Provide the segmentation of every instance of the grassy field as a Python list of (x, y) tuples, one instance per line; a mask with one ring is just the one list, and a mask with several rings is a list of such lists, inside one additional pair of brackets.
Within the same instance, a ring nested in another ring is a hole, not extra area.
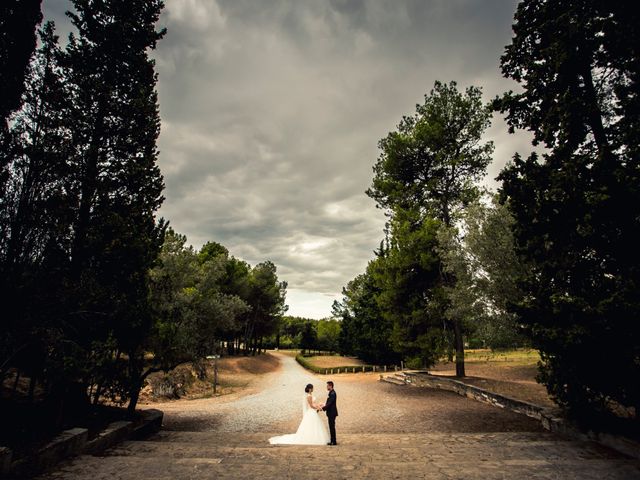
[[(466, 377), (462, 380), (466, 383), (517, 399), (552, 408), (555, 404), (549, 396), (544, 386), (537, 383), (536, 376), (538, 371), (537, 364), (540, 359), (538, 351), (533, 349), (517, 349), (498, 351), (493, 351), (489, 349), (467, 349), (465, 353), (465, 363)], [(308, 369), (317, 373), (330, 373), (326, 369), (363, 366), (363, 362), (356, 358), (337, 355), (319, 355), (307, 357), (298, 357), (298, 362)], [(446, 376), (455, 376), (455, 363), (444, 359), (428, 370), (431, 374)], [(279, 353), (295, 357), (300, 354), (299, 350), (280, 350)], [(351, 367), (347, 371), (351, 373)]]
[(281, 349), (279, 350), (273, 350), (273, 352), (289, 356), (294, 358), (300, 353), (300, 349)]
[(320, 356), (305, 357), (306, 360), (312, 365), (319, 368), (336, 368), (346, 366), (361, 366), (366, 364), (358, 359), (354, 357), (348, 357), (337, 355), (324, 355)]
[(519, 349), (500, 351), (493, 351), (489, 349), (470, 349), (465, 351), (465, 361), (470, 363), (483, 362), (497, 363), (498, 362), (505, 362), (523, 365), (536, 365), (540, 358), (538, 351), (533, 349)]
[[(539, 353), (532, 349), (518, 349), (503, 351), (492, 351), (487, 349), (465, 350), (465, 364), (466, 376), (463, 381), (470, 384), (507, 396), (545, 406), (555, 406), (544, 386), (537, 383), (536, 378), (537, 370), (537, 364), (540, 359)], [(448, 376), (455, 376), (455, 363), (444, 361), (440, 362), (429, 370), (432, 374)]]
[[(470, 349), (465, 351), (465, 362), (466, 376), (463, 381), (470, 384), (507, 396), (541, 405), (550, 407), (555, 405), (548, 395), (545, 387), (536, 382), (537, 364), (540, 359), (538, 351), (533, 349), (516, 349), (500, 351), (493, 351), (489, 349)], [(363, 362), (356, 358), (337, 355), (320, 355), (307, 357), (298, 357), (298, 361), (306, 368), (317, 373), (330, 373), (325, 369), (334, 369), (347, 367), (362, 366)], [(428, 370), (431, 374), (447, 376), (455, 376), (455, 363), (444, 359)], [(299, 354), (299, 350), (280, 350), (279, 353), (295, 357)]]

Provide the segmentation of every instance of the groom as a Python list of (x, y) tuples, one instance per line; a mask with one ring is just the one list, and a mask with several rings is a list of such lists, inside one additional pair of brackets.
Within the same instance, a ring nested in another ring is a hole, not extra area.
[(335, 420), (338, 415), (337, 406), (337, 395), (334, 389), (334, 385), (332, 381), (327, 382), (328, 397), (327, 401), (324, 407), (322, 408), (326, 413), (328, 420), (331, 441), (327, 444), (332, 446), (337, 445), (336, 437)]

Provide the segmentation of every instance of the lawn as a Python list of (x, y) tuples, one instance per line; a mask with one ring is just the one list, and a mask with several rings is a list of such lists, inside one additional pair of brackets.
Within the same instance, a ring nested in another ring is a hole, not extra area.
[(536, 365), (540, 358), (538, 351), (533, 349), (519, 349), (494, 351), (489, 349), (470, 349), (465, 351), (465, 361), (470, 363), (485, 362), (495, 363), (496, 362), (507, 362), (512, 364), (527, 365)]
[[(500, 351), (493, 351), (489, 349), (470, 349), (465, 351), (465, 362), (466, 376), (462, 381), (510, 397), (549, 407), (555, 406), (543, 385), (538, 384), (535, 378), (537, 373), (537, 364), (540, 359), (538, 351), (533, 349), (516, 349)], [(319, 355), (317, 356), (303, 357), (303, 362), (309, 365), (305, 367), (322, 374), (322, 369), (332, 369), (346, 367), (353, 367), (365, 365), (362, 361), (356, 358), (337, 355)], [(446, 376), (455, 376), (455, 362), (449, 362), (444, 359), (429, 370), (431, 374)], [(299, 354), (299, 350), (281, 350), (280, 353), (292, 356)]]
[(305, 360), (315, 367), (322, 368), (334, 368), (348, 366), (361, 366), (366, 364), (355, 357), (349, 357), (337, 355), (323, 355), (321, 356), (317, 356), (305, 357)]
[[(465, 364), (466, 376), (463, 381), (470, 384), (507, 396), (541, 405), (550, 407), (555, 405), (548, 395), (545, 387), (537, 383), (535, 378), (537, 373), (537, 363), (540, 358), (537, 350), (527, 349), (519, 349), (503, 351), (492, 351), (487, 349), (465, 350)], [(455, 363), (442, 361), (428, 370), (433, 374), (447, 376), (455, 376)]]

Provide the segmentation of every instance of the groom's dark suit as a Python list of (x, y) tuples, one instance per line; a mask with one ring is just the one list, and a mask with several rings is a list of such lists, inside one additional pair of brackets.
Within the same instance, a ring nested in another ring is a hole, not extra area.
[(338, 415), (337, 406), (337, 395), (334, 389), (329, 392), (327, 401), (323, 409), (326, 413), (328, 420), (329, 427), (331, 440), (331, 444), (337, 444), (336, 438), (335, 421)]

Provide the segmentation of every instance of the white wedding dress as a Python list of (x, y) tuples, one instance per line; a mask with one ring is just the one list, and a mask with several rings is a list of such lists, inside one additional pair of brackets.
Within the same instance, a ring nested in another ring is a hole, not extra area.
[(314, 405), (316, 400), (310, 394), (303, 396), (303, 417), (296, 433), (273, 437), (268, 440), (270, 444), (307, 445), (325, 445), (330, 442), (330, 436), (327, 429), (324, 412), (318, 412), (309, 406), (307, 397), (311, 397)]

